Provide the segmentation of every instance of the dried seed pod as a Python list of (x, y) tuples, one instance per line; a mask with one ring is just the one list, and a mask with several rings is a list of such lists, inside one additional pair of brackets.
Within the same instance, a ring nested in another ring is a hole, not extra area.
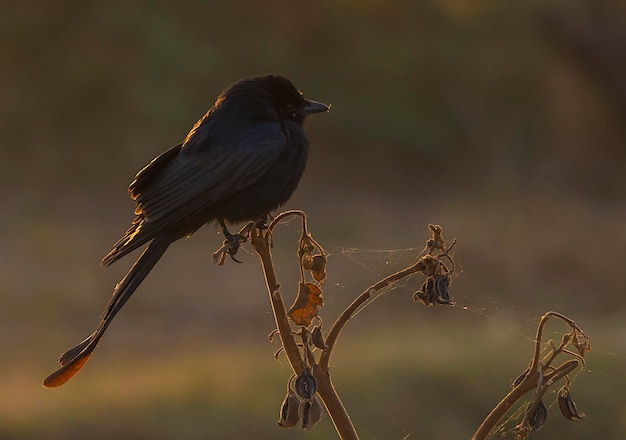
[(422, 302), (424, 305), (429, 306), (431, 305), (428, 294), (421, 290), (419, 290), (413, 293), (413, 300), (416, 302)]
[(514, 388), (518, 386), (526, 377), (530, 371), (530, 367), (526, 367), (528, 368), (525, 370), (514, 380), (513, 385)]
[(565, 385), (559, 389), (557, 396), (557, 402), (560, 410), (562, 414), (566, 419), (571, 420), (577, 420), (583, 418), (584, 414), (579, 413), (576, 407), (575, 403), (572, 399), (570, 394), (568, 385)]
[(450, 283), (450, 277), (448, 273), (436, 277), (433, 283), (434, 285), (434, 293), (435, 291), (434, 300), (439, 304), (444, 304), (448, 305), (453, 304), (453, 302), (450, 297), (449, 289)]
[(429, 306), (435, 302), (434, 298), (435, 296), (434, 281), (432, 277), (429, 277), (423, 284), (419, 290), (414, 293), (413, 297), (414, 301), (421, 301), (424, 305)]
[(298, 376), (295, 381), (294, 387), (297, 394), (304, 400), (308, 400), (313, 397), (317, 390), (317, 383), (316, 379), (311, 372), (309, 367), (307, 366)]
[(312, 258), (312, 263), (311, 272), (313, 277), (317, 282), (322, 283), (326, 280), (326, 270), (327, 260), (326, 256), (322, 255), (314, 255)]
[[(547, 419), (548, 411), (544, 403), (540, 400), (533, 413), (528, 419), (531, 430), (536, 431), (540, 429), (543, 425)], [(530, 409), (531, 404), (528, 409)]]
[(293, 391), (289, 390), (287, 395), (282, 403), (279, 415), (279, 419), (277, 423), (279, 427), (286, 428), (290, 428), (295, 426), (298, 422), (300, 418), (299, 412), (299, 408), (301, 401)]
[(319, 325), (314, 327), (311, 333), (311, 341), (315, 347), (316, 347), (323, 350), (327, 348), (323, 335), (321, 331), (321, 325), (320, 327)]
[(304, 253), (301, 258), (301, 265), (303, 269), (311, 271), (312, 277), (319, 283), (323, 283), (326, 278), (326, 268), (327, 260), (326, 256), (320, 254), (312, 255), (309, 253)]
[(321, 419), (322, 415), (322, 406), (316, 395), (310, 400), (308, 400), (301, 403), (299, 407), (299, 417), (301, 421), (301, 425), (303, 429), (309, 429), (313, 428), (316, 423)]

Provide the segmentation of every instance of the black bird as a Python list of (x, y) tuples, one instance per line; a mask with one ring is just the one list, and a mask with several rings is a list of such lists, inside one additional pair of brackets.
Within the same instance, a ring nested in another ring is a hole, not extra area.
[(135, 217), (130, 228), (102, 260), (102, 265), (107, 266), (141, 246), (149, 244), (124, 278), (117, 284), (96, 330), (78, 345), (65, 352), (60, 358), (61, 368), (44, 380), (44, 387), (60, 386), (76, 374), (88, 359), (114, 317), (138, 287), (170, 245), (178, 239), (188, 236), (207, 223), (219, 221), (227, 237), (231, 236), (226, 229), (225, 222), (258, 221), (287, 201), (295, 190), (304, 171), (309, 145), (303, 129), (303, 122), (306, 115), (330, 110), (328, 105), (306, 99), (286, 77), (275, 75), (266, 75), (241, 80), (228, 87), (217, 99), (213, 106), (193, 127), (182, 142), (158, 156), (139, 172), (129, 187), (130, 196), (136, 201)]

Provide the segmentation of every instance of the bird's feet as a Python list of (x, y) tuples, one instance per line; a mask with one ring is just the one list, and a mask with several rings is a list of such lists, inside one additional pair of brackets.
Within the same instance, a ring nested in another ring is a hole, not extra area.
[(251, 222), (247, 224), (237, 233), (233, 234), (228, 231), (223, 221), (220, 221), (223, 233), (225, 238), (221, 247), (213, 253), (213, 262), (222, 265), (224, 264), (227, 256), (230, 256), (232, 260), (238, 263), (242, 262), (234, 257), (240, 248), (241, 243), (245, 243), (248, 239), (250, 231), (255, 224)]

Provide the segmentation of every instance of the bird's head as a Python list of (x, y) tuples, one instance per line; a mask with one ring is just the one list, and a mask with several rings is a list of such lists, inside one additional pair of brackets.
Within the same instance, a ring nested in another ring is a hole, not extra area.
[(231, 105), (238, 107), (240, 111), (250, 114), (259, 119), (274, 120), (278, 119), (289, 120), (301, 123), (308, 114), (329, 111), (330, 106), (319, 102), (305, 99), (300, 91), (284, 76), (268, 74), (244, 79), (233, 84), (222, 93), (216, 102), (214, 108)]

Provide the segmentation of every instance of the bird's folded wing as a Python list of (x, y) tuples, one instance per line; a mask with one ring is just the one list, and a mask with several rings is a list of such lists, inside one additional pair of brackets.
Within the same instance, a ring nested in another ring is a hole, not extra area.
[(267, 170), (285, 147), (286, 138), (278, 122), (265, 122), (247, 125), (244, 129), (230, 135), (209, 141), (190, 139), (181, 147), (177, 155), (166, 163), (158, 173), (142, 189), (135, 198), (145, 223), (159, 224), (159, 227), (175, 224), (188, 217), (223, 201), (235, 193), (255, 183)]

